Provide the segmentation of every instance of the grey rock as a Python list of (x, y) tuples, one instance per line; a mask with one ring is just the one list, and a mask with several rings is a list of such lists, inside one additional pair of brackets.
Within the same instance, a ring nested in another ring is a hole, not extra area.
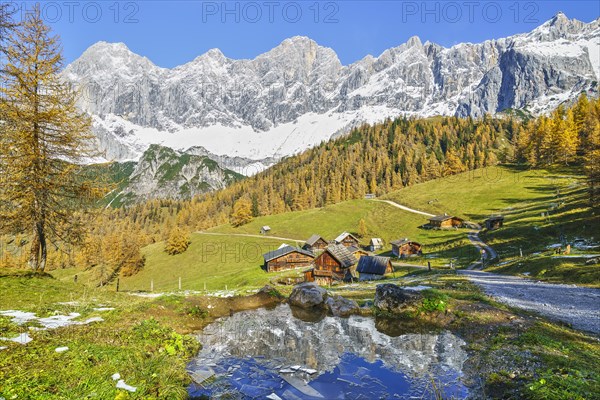
[(330, 312), (335, 316), (344, 317), (358, 313), (360, 309), (359, 305), (353, 300), (347, 299), (341, 296), (336, 296), (332, 297), (327, 297), (326, 304)]
[(298, 284), (294, 287), (288, 301), (290, 305), (291, 305), (307, 309), (317, 307), (324, 307), (328, 296), (326, 290), (311, 282)]
[(599, 264), (600, 262), (600, 257), (595, 257), (597, 258), (591, 258), (587, 260), (586, 259), (585, 265), (592, 265)]
[(391, 313), (399, 313), (405, 310), (409, 306), (421, 300), (422, 296), (420, 292), (402, 288), (393, 284), (381, 284), (376, 286), (376, 291), (374, 301), (374, 306), (380, 310)]

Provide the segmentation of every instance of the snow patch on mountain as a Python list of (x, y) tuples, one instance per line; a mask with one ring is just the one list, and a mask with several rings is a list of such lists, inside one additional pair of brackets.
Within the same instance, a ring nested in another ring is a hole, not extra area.
[(265, 132), (258, 131), (247, 125), (225, 126), (220, 123), (206, 127), (179, 127), (167, 132), (151, 127), (144, 127), (134, 124), (119, 116), (108, 114), (102, 118), (94, 116), (94, 123), (108, 131), (116, 132), (115, 140), (135, 151), (133, 159), (137, 159), (152, 143), (182, 151), (190, 147), (201, 146), (216, 156), (240, 157), (255, 160), (261, 160), (267, 158), (279, 158), (294, 154), (328, 140), (337, 134), (363, 122), (370, 123), (380, 122), (387, 118), (396, 117), (401, 114), (400, 110), (377, 106), (363, 108), (355, 112), (338, 113), (332, 112), (324, 114), (308, 113), (291, 122), (281, 124)]

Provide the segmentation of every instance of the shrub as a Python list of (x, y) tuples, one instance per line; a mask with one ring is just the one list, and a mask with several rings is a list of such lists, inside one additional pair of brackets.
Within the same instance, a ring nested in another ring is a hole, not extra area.
[(447, 311), (447, 304), (448, 296), (433, 289), (428, 290), (424, 290), (422, 293), (424, 297), (420, 309), (421, 312), (429, 313), (439, 311)]

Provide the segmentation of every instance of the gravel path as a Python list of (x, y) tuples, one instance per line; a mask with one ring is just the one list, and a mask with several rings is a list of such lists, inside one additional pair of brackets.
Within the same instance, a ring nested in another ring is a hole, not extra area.
[(572, 285), (544, 283), (507, 275), (501, 275), (478, 271), (462, 270), (458, 272), (465, 275), (473, 282), (481, 287), (489, 295), (501, 302), (514, 307), (536, 312), (551, 319), (569, 323), (576, 329), (600, 335), (600, 289), (580, 287)]
[[(489, 261), (498, 259), (498, 256), (495, 250), (480, 239), (478, 235), (480, 231), (472, 231), (467, 234), (468, 239), (470, 240), (471, 244), (481, 251), (483, 248), (486, 252), (486, 260)], [(476, 261), (466, 268), (470, 270), (477, 269), (482, 269), (481, 261)]]
[(433, 214), (432, 214), (417, 210), (407, 207), (392, 201), (387, 200), (373, 199), (373, 201), (377, 201), (386, 203), (400, 209), (413, 213), (418, 214), (429, 217), (433, 217), (435, 215)]

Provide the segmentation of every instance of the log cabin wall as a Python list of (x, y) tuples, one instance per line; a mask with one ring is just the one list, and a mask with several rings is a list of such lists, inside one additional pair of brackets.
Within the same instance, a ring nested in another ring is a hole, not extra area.
[(306, 267), (310, 266), (314, 260), (312, 258), (306, 255), (297, 252), (293, 252), (272, 260), (268, 262), (266, 267), (268, 272), (275, 272), (292, 269)]
[(340, 263), (327, 252), (322, 253), (315, 261), (315, 269), (322, 271), (328, 271), (340, 273), (342, 271)]

